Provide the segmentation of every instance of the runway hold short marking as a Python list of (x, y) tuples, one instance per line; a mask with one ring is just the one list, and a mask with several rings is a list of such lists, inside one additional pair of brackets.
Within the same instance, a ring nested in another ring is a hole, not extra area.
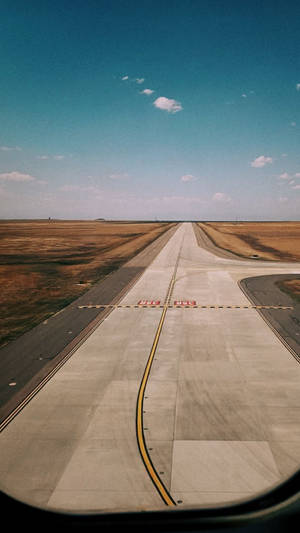
[(160, 304), (160, 300), (140, 300), (138, 303), (138, 305), (145, 306), (159, 306)]
[[(166, 305), (170, 309), (182, 308), (215, 309), (255, 309), (292, 310), (295, 308), (291, 306), (284, 306), (276, 305), (278, 306), (258, 305), (247, 305), (243, 306), (235, 305), (207, 305), (197, 304), (196, 301), (191, 300), (187, 300), (181, 301), (176, 300), (173, 305)], [(101, 309), (109, 308), (113, 309), (122, 308), (128, 308), (132, 309), (143, 308), (156, 308), (160, 309), (165, 307), (164, 305), (160, 305), (160, 300), (141, 300), (136, 304), (95, 304), (81, 305), (76, 307), (79, 309)]]
[(175, 306), (196, 306), (196, 301), (194, 300), (175, 300), (174, 303)]

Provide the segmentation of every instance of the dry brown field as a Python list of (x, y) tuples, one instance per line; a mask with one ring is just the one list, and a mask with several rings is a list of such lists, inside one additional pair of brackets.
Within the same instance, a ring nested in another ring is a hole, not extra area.
[(172, 223), (153, 223), (82, 221), (28, 221), (0, 221), (0, 282), (2, 288), (0, 294), (1, 315), (0, 346), (16, 338), (61, 309), (85, 292), (95, 283), (130, 259), (173, 225)]
[(277, 283), (280, 289), (289, 294), (296, 300), (300, 303), (300, 279), (291, 279), (293, 280), (288, 280), (282, 281)]
[(258, 255), (258, 259), (276, 261), (300, 262), (300, 222), (217, 222), (197, 223), (206, 233), (218, 247), (232, 252), (245, 258), (250, 258)]

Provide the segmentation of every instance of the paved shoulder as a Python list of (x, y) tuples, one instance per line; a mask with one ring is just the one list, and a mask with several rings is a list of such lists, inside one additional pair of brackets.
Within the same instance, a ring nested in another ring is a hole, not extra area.
[(279, 289), (278, 282), (293, 279), (299, 279), (299, 274), (282, 274), (266, 275), (247, 278), (240, 281), (240, 286), (249, 299), (256, 305), (281, 306), (286, 306), (292, 308), (283, 312), (278, 309), (261, 309), (259, 312), (293, 354), (300, 362), (300, 303), (285, 292)]

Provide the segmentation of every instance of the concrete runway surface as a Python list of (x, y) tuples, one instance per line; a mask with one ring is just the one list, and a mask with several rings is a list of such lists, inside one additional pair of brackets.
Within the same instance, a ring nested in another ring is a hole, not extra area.
[[(26, 502), (55, 509), (82, 511), (130, 511), (203, 506), (248, 498), (275, 485), (300, 467), (300, 365), (268, 326), (240, 289), (237, 282), (246, 277), (271, 274), (300, 273), (300, 264), (241, 261), (217, 256), (198, 246), (191, 223), (183, 223), (120, 304), (127, 307), (116, 307), (45, 386), (2, 432), (0, 438), (0, 479), (2, 490)], [(189, 301), (209, 307), (183, 308), (173, 307), (174, 301)], [(140, 300), (159, 301), (162, 307), (135, 307)], [(139, 425), (142, 442), (136, 438)], [(219, 306), (246, 306), (242, 308), (228, 308)]]

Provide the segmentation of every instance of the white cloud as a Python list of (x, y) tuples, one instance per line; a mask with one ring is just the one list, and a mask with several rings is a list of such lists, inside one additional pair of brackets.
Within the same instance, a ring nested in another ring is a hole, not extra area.
[(76, 185), (65, 185), (61, 187), (60, 186), (59, 190), (65, 192), (69, 192), (76, 191), (80, 190), (80, 187)]
[(269, 164), (273, 162), (273, 158), (269, 157), (263, 155), (258, 157), (253, 161), (251, 162), (251, 166), (257, 168), (263, 167), (267, 164)]
[(300, 189), (300, 184), (296, 185), (295, 185), (291, 188), (294, 189), (298, 189), (296, 190)]
[(287, 172), (285, 172), (283, 173), (279, 176), (281, 179), (290, 179), (290, 177), (288, 173)]
[(294, 127), (296, 126), (296, 122), (291, 122), (290, 125)]
[(184, 175), (180, 177), (181, 181), (186, 182), (188, 182), (197, 180), (198, 179), (194, 176), (189, 174), (188, 175)]
[(141, 94), (151, 95), (154, 91), (150, 89), (146, 88), (148, 89), (144, 89), (142, 92), (141, 90)]
[(288, 154), (285, 153), (281, 154), (281, 157), (287, 157), (287, 155)]
[(138, 84), (142, 84), (145, 80), (144, 78), (137, 78), (136, 81)]
[(227, 203), (231, 202), (231, 197), (225, 193), (221, 192), (218, 192), (214, 194), (212, 198), (214, 202)]
[(286, 197), (279, 197), (279, 203), (284, 203), (288, 201), (288, 198)]
[[(282, 173), (279, 177), (280, 178), (286, 180), (294, 178), (300, 178), (300, 173), (298, 172), (292, 175), (290, 175), (286, 172)], [(290, 184), (295, 182), (293, 181), (291, 181)]]
[(21, 151), (22, 149), (20, 147), (16, 146), (16, 147), (0, 146), (0, 150), (3, 151), (7, 151), (5, 152), (12, 151)]
[(243, 93), (241, 96), (241, 97), (246, 98), (247, 98), (247, 94)]
[(102, 193), (102, 190), (94, 186), (85, 186), (77, 185), (67, 184), (59, 188), (59, 191), (66, 192), (88, 192), (93, 194), (93, 195)]
[(182, 110), (183, 109), (180, 103), (177, 101), (173, 99), (169, 99), (165, 97), (159, 97), (154, 101), (153, 105), (158, 108), (166, 111), (170, 113), (175, 113)]
[(109, 175), (109, 178), (115, 180), (124, 179), (128, 177), (128, 173), (117, 173)]
[(1, 173), (0, 175), (0, 179), (5, 181), (20, 182), (28, 182), (35, 181), (35, 179), (33, 176), (16, 171), (12, 171), (12, 172), (5, 173)]
[(128, 75), (123, 76), (122, 79), (121, 77), (122, 81), (128, 80)]
[(159, 199), (159, 203), (163, 202), (169, 204), (182, 205), (199, 204), (203, 204), (206, 202), (200, 197), (189, 197), (177, 195), (172, 195), (168, 196), (164, 196), (160, 198)]
[(5, 146), (1, 146), (0, 149), (2, 151), (9, 151), (13, 150), (13, 148)]
[(300, 83), (297, 83), (296, 88), (297, 91), (300, 91)]
[(36, 156), (36, 159), (41, 160), (47, 160), (51, 158), (58, 161), (61, 160), (65, 159), (65, 156), (63, 155), (57, 155), (51, 156), (47, 155), (43, 154), (45, 155), (40, 155)]

